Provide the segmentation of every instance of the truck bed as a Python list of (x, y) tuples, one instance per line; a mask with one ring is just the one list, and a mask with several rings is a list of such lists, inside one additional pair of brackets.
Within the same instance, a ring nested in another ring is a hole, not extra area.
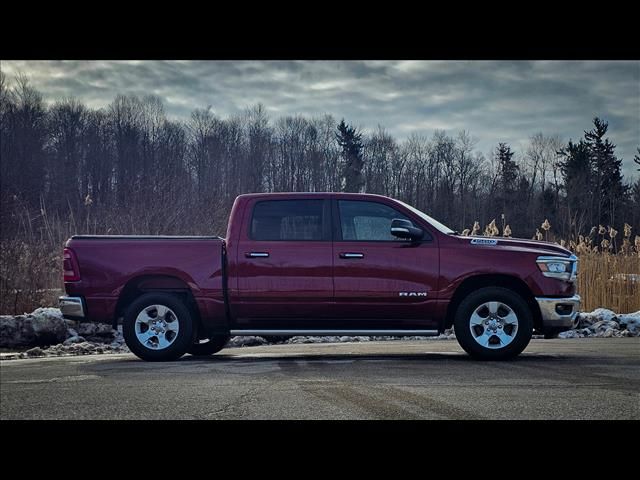
[(216, 236), (157, 236), (135, 235), (75, 235), (64, 245), (73, 251), (78, 262), (81, 277), (80, 281), (66, 284), (67, 293), (82, 295), (85, 299), (87, 314), (93, 321), (112, 322), (119, 298), (130, 289), (143, 290), (147, 289), (188, 290), (203, 313), (210, 317), (224, 317), (223, 276), (223, 253), (224, 239)]

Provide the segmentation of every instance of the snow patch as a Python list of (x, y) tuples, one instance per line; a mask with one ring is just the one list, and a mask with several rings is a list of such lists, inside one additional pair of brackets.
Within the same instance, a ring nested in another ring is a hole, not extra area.
[(39, 308), (30, 314), (14, 316), (4, 315), (0, 316), (0, 347), (7, 348), (31, 347), (36, 346), (41, 347), (62, 342), (69, 336), (67, 331), (68, 329), (66, 321), (62, 317), (60, 310), (55, 308)]
[(33, 347), (23, 352), (7, 353), (0, 354), (2, 359), (31, 358), (70, 355), (78, 355), (102, 353), (124, 353), (129, 351), (120, 332), (113, 329), (110, 324), (92, 323), (88, 322), (84, 323), (63, 319), (61, 311), (57, 308), (39, 308), (28, 314), (13, 316), (0, 316), (0, 347), (8, 349)]
[(587, 313), (581, 312), (578, 317), (579, 325), (580, 327), (580, 322), (587, 324), (591, 324), (597, 321), (604, 320), (609, 321), (613, 320), (616, 316), (615, 312), (605, 308), (598, 308), (591, 312)]
[(599, 308), (592, 312), (584, 313), (580, 313), (578, 316), (577, 328), (561, 333), (557, 336), (560, 338), (608, 337), (635, 337), (640, 336), (640, 311), (628, 314), (617, 314), (609, 309)]
[(351, 336), (296, 336), (284, 342), (290, 344), (323, 343), (345, 343), (377, 341), (383, 341), (402, 340), (406, 341), (429, 340), (451, 340), (456, 338), (452, 328), (437, 336)]
[(265, 338), (257, 336), (235, 336), (231, 337), (225, 346), (225, 348), (231, 348), (240, 347), (255, 346), (264, 345), (269, 343)]

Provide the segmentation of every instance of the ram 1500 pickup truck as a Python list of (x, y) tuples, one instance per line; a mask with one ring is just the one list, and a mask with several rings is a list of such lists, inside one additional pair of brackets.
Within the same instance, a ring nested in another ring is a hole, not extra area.
[(187, 353), (207, 356), (222, 349), (230, 336), (352, 335), (375, 336), (436, 335), (453, 326), (458, 341), (466, 352), (477, 359), (507, 359), (524, 351), (535, 331), (548, 336), (573, 327), (581, 299), (576, 293), (577, 258), (570, 251), (553, 243), (507, 238), (462, 236), (420, 211), (398, 200), (371, 194), (323, 193), (269, 193), (239, 195), (233, 204), (225, 238), (182, 236), (72, 236), (64, 250), (64, 280), (66, 295), (59, 300), (64, 317), (84, 321), (122, 323), (123, 336), (130, 350), (145, 361), (174, 360)]

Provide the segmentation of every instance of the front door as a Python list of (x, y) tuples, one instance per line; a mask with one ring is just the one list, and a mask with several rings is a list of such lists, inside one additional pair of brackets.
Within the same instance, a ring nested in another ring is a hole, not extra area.
[(381, 201), (347, 200), (334, 200), (334, 215), (338, 218), (334, 223), (335, 234), (333, 248), (335, 297), (336, 305), (335, 317), (347, 319), (352, 327), (369, 328), (395, 328), (399, 329), (430, 328), (438, 323), (433, 319), (436, 306), (434, 295), (436, 290), (439, 271), (438, 247), (434, 236), (430, 235), (426, 229), (424, 240), (417, 242), (398, 239), (390, 234), (391, 223), (394, 218), (405, 219), (424, 229), (417, 219), (409, 212)]
[(330, 199), (307, 199), (269, 200), (259, 198), (246, 206), (245, 225), (241, 232), (237, 250), (237, 268), (238, 276), (236, 296), (231, 303), (232, 313), (239, 327), (264, 328), (305, 328), (310, 320), (330, 316), (333, 299), (333, 263), (331, 241), (331, 228)]

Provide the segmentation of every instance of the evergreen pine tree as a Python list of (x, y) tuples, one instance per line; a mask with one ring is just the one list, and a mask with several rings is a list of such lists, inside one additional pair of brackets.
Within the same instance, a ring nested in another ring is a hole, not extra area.
[(344, 118), (337, 127), (336, 138), (338, 143), (342, 149), (342, 153), (344, 161), (344, 167), (343, 174), (344, 180), (343, 191), (348, 192), (362, 192), (365, 183), (362, 171), (364, 166), (363, 151), (362, 134), (352, 127), (345, 123)]
[(595, 128), (585, 132), (584, 138), (589, 151), (591, 166), (594, 176), (593, 191), (595, 199), (598, 222), (604, 225), (614, 225), (616, 212), (623, 203), (629, 189), (623, 184), (621, 170), (622, 160), (615, 156), (615, 145), (608, 139), (604, 138), (608, 129), (608, 122), (595, 117), (593, 122)]
[(497, 156), (499, 164), (499, 170), (502, 186), (504, 192), (511, 192), (515, 191), (517, 186), (516, 184), (519, 172), (519, 168), (513, 159), (514, 152), (511, 150), (510, 146), (505, 143), (499, 143), (497, 151)]
[(498, 162), (499, 183), (501, 190), (497, 195), (501, 212), (507, 214), (507, 202), (511, 202), (518, 186), (517, 183), (519, 172), (519, 168), (513, 159), (514, 152), (511, 150), (510, 146), (505, 143), (499, 143), (496, 151), (496, 155)]
[[(593, 179), (592, 170), (588, 145), (581, 139), (578, 143), (574, 143), (569, 139), (568, 145), (558, 153), (564, 159), (560, 161), (560, 169), (564, 182), (564, 186), (566, 193), (566, 200), (568, 208), (574, 217), (588, 219), (590, 225), (594, 225), (593, 198)], [(595, 223), (599, 222), (596, 218)]]

